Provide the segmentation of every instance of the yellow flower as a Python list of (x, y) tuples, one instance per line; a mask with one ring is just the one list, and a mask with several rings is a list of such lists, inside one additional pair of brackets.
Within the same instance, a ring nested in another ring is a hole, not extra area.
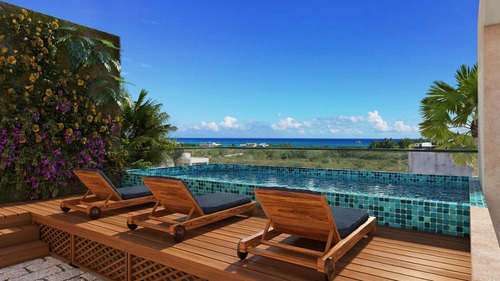
[(15, 18), (14, 20), (13, 18), (12, 23), (16, 24), (17, 22)]
[(16, 60), (14, 56), (10, 56), (7, 58), (7, 62), (10, 64), (15, 64), (16, 62)]
[(28, 22), (31, 22), (33, 20), (30, 18), (28, 18)]
[(58, 29), (59, 27), (58, 23), (54, 21), (54, 22), (51, 23), (53, 28), (54, 29)]
[(90, 122), (94, 121), (93, 120), (93, 116), (89, 115), (87, 117), (87, 121)]
[(8, 48), (6, 47), (2, 47), (1, 49), (1, 53), (4, 54), (8, 51)]
[(81, 142), (82, 144), (86, 144), (87, 140), (87, 138), (83, 137), (81, 140)]
[(23, 144), (24, 143), (26, 142), (26, 138), (22, 137), (19, 139), (19, 143)]
[(106, 127), (105, 126), (101, 126), (100, 128), (100, 132), (105, 132), (106, 131)]
[(35, 125), (32, 126), (32, 131), (36, 133), (37, 132), (39, 131), (39, 126), (35, 124)]
[(79, 81), (78, 79), (78, 84), (79, 86), (83, 86), (84, 85), (84, 81), (80, 79)]
[(11, 110), (15, 110), (16, 109), (16, 105), (10, 105), (10, 108)]
[(120, 117), (118, 116), (116, 116), (114, 120), (115, 122), (119, 122), (120, 121)]
[(36, 137), (36, 142), (38, 143), (42, 141), (42, 140), (41, 136), (37, 134)]
[(72, 135), (73, 134), (73, 130), (70, 128), (69, 127), (66, 131), (66, 132), (68, 135)]
[(40, 46), (38, 47), (43, 47), (44, 43), (42, 39), (39, 37), (37, 37), (36, 40), (36, 45)]
[(51, 89), (47, 89), (46, 88), (45, 95), (49, 97), (53, 95), (51, 94), (53, 93)]
[(25, 18), (26, 17), (22, 14), (19, 14), (18, 17), (22, 22)]
[(45, 46), (44, 48), (43, 46), (42, 51), (44, 54), (48, 54), (49, 52), (47, 48)]
[(113, 143), (110, 141), (108, 141), (108, 146), (111, 147), (113, 146)]
[(93, 138), (97, 138), (98, 134), (98, 133), (94, 131), (92, 134), (92, 136)]
[(33, 90), (34, 86), (35, 85), (28, 85), (30, 86), (25, 86), (25, 89), (29, 92), (31, 92)]
[(111, 158), (112, 155), (111, 152), (108, 151), (107, 153), (107, 157), (110, 158)]
[(45, 102), (48, 102), (48, 97), (47, 96), (43, 98), (44, 103)]
[(126, 156), (130, 155), (129, 154), (129, 153), (126, 149), (124, 152), (125, 157)]
[(74, 109), (74, 113), (78, 113), (78, 106), (75, 106)]
[(28, 92), (25, 92), (24, 95), (27, 99), (29, 96), (30, 96)]
[(75, 123), (74, 126), (77, 131), (79, 128), (79, 123)]
[(62, 123), (58, 123), (58, 127), (59, 129), (63, 129), (64, 128), (64, 124)]
[(7, 91), (8, 94), (12, 94), (14, 91), (14, 89), (13, 88), (9, 88)]
[(31, 83), (35, 83), (39, 76), (39, 74), (37, 73), (31, 73), (29, 79), (29, 80)]
[(29, 14), (27, 10), (26, 9), (22, 9), (21, 11), (23, 15), (24, 13), (24, 16), (28, 16)]

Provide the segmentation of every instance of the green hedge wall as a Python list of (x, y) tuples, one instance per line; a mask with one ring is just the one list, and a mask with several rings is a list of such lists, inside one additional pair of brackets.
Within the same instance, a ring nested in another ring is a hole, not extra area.
[(124, 161), (118, 149), (122, 118), (115, 102), (111, 100), (107, 103), (97, 107), (94, 98), (119, 91), (119, 38), (115, 36), (5, 3), (0, 1), (0, 202), (53, 197), (62, 194), (78, 191), (79, 182), (71, 171), (76, 168), (99, 168), (114, 178), (118, 175)]

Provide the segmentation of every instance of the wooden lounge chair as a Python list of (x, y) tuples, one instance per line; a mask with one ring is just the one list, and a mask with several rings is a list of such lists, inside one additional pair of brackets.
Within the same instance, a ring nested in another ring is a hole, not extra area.
[[(184, 239), (186, 231), (206, 225), (229, 217), (248, 212), (250, 216), (255, 214), (258, 210), (258, 206), (257, 202), (251, 200), (250, 196), (228, 193), (215, 193), (198, 196), (194, 196), (184, 182), (180, 179), (164, 177), (143, 177), (142, 180), (151, 191), (157, 199), (157, 203), (151, 211), (146, 213), (130, 216), (127, 222), (128, 227), (133, 230), (140, 226), (154, 229), (166, 232), (173, 236), (175, 241), (179, 242)], [(176, 213), (187, 215), (183, 220), (169, 218), (165, 216)], [(167, 225), (157, 224), (149, 221), (169, 224)], [(162, 208), (158, 210), (161, 205)]]
[[(303, 190), (296, 190), (284, 188), (256, 188), (255, 193), (268, 219), (264, 230), (240, 241), (237, 248), (237, 255), (243, 261), (249, 253), (279, 260), (315, 269), (324, 274), (326, 280), (332, 280), (334, 276), (335, 264), (342, 256), (367, 234), (374, 235), (376, 231), (376, 217), (370, 217), (366, 211), (357, 209), (336, 207), (329, 206), (325, 196), (319, 193)], [(271, 240), (282, 233), (327, 242), (324, 251), (319, 251), (277, 242)], [(272, 248), (257, 247), (261, 244)]]
[(155, 202), (155, 198), (146, 186), (134, 186), (122, 188), (116, 188), (103, 172), (96, 170), (81, 169), (72, 171), (79, 178), (88, 189), (83, 197), (65, 200), (62, 201), (60, 206), (62, 211), (69, 212), (72, 208), (87, 213), (91, 219), (98, 219), (101, 215), (101, 211), (117, 209), (131, 206)]

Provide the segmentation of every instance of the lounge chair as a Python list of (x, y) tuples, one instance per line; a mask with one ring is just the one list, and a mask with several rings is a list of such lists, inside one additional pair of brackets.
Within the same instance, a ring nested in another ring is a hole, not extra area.
[[(206, 225), (229, 217), (248, 212), (250, 216), (255, 214), (258, 210), (258, 206), (257, 202), (251, 200), (250, 196), (228, 193), (215, 193), (198, 196), (194, 196), (184, 182), (180, 179), (164, 177), (142, 177), (143, 181), (157, 199), (157, 203), (151, 211), (146, 213), (134, 215), (129, 217), (127, 223), (128, 227), (133, 230), (140, 226), (154, 229), (166, 232), (173, 236), (176, 242), (180, 242), (184, 239), (186, 231)], [(175, 213), (187, 215), (184, 219), (172, 219), (165, 216)], [(167, 223), (168, 225), (157, 224), (150, 221), (162, 223)], [(162, 209), (158, 210), (161, 205)]]
[(82, 182), (88, 189), (83, 197), (65, 200), (62, 201), (60, 206), (62, 211), (66, 213), (73, 209), (86, 212), (91, 219), (98, 219), (103, 211), (123, 208), (136, 205), (155, 202), (155, 198), (146, 186), (134, 186), (122, 188), (116, 188), (103, 172), (98, 170), (81, 169), (72, 171)]
[[(282, 188), (255, 188), (255, 193), (268, 219), (264, 230), (240, 241), (237, 248), (237, 255), (243, 261), (249, 253), (279, 260), (315, 269), (324, 274), (326, 280), (332, 280), (334, 276), (335, 264), (342, 256), (367, 234), (374, 235), (376, 231), (376, 217), (370, 217), (366, 211), (358, 209), (346, 208), (329, 206), (325, 196), (319, 193), (303, 190), (298, 190)], [(324, 251), (320, 251), (272, 241), (271, 240), (282, 233), (327, 242)], [(257, 247), (261, 244), (279, 249), (279, 251), (272, 251), (267, 248)]]

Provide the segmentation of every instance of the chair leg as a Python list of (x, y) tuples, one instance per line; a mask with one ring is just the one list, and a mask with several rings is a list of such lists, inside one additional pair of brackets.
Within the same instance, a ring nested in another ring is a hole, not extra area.
[(240, 260), (245, 260), (248, 255), (248, 252), (242, 252), (240, 251), (241, 247), (240, 249), (241, 240), (240, 240), (237, 245), (237, 255), (239, 259), (240, 257)]
[(334, 280), (335, 272), (335, 263), (332, 258), (330, 258), (325, 262), (324, 275), (325, 281), (330, 281)]

